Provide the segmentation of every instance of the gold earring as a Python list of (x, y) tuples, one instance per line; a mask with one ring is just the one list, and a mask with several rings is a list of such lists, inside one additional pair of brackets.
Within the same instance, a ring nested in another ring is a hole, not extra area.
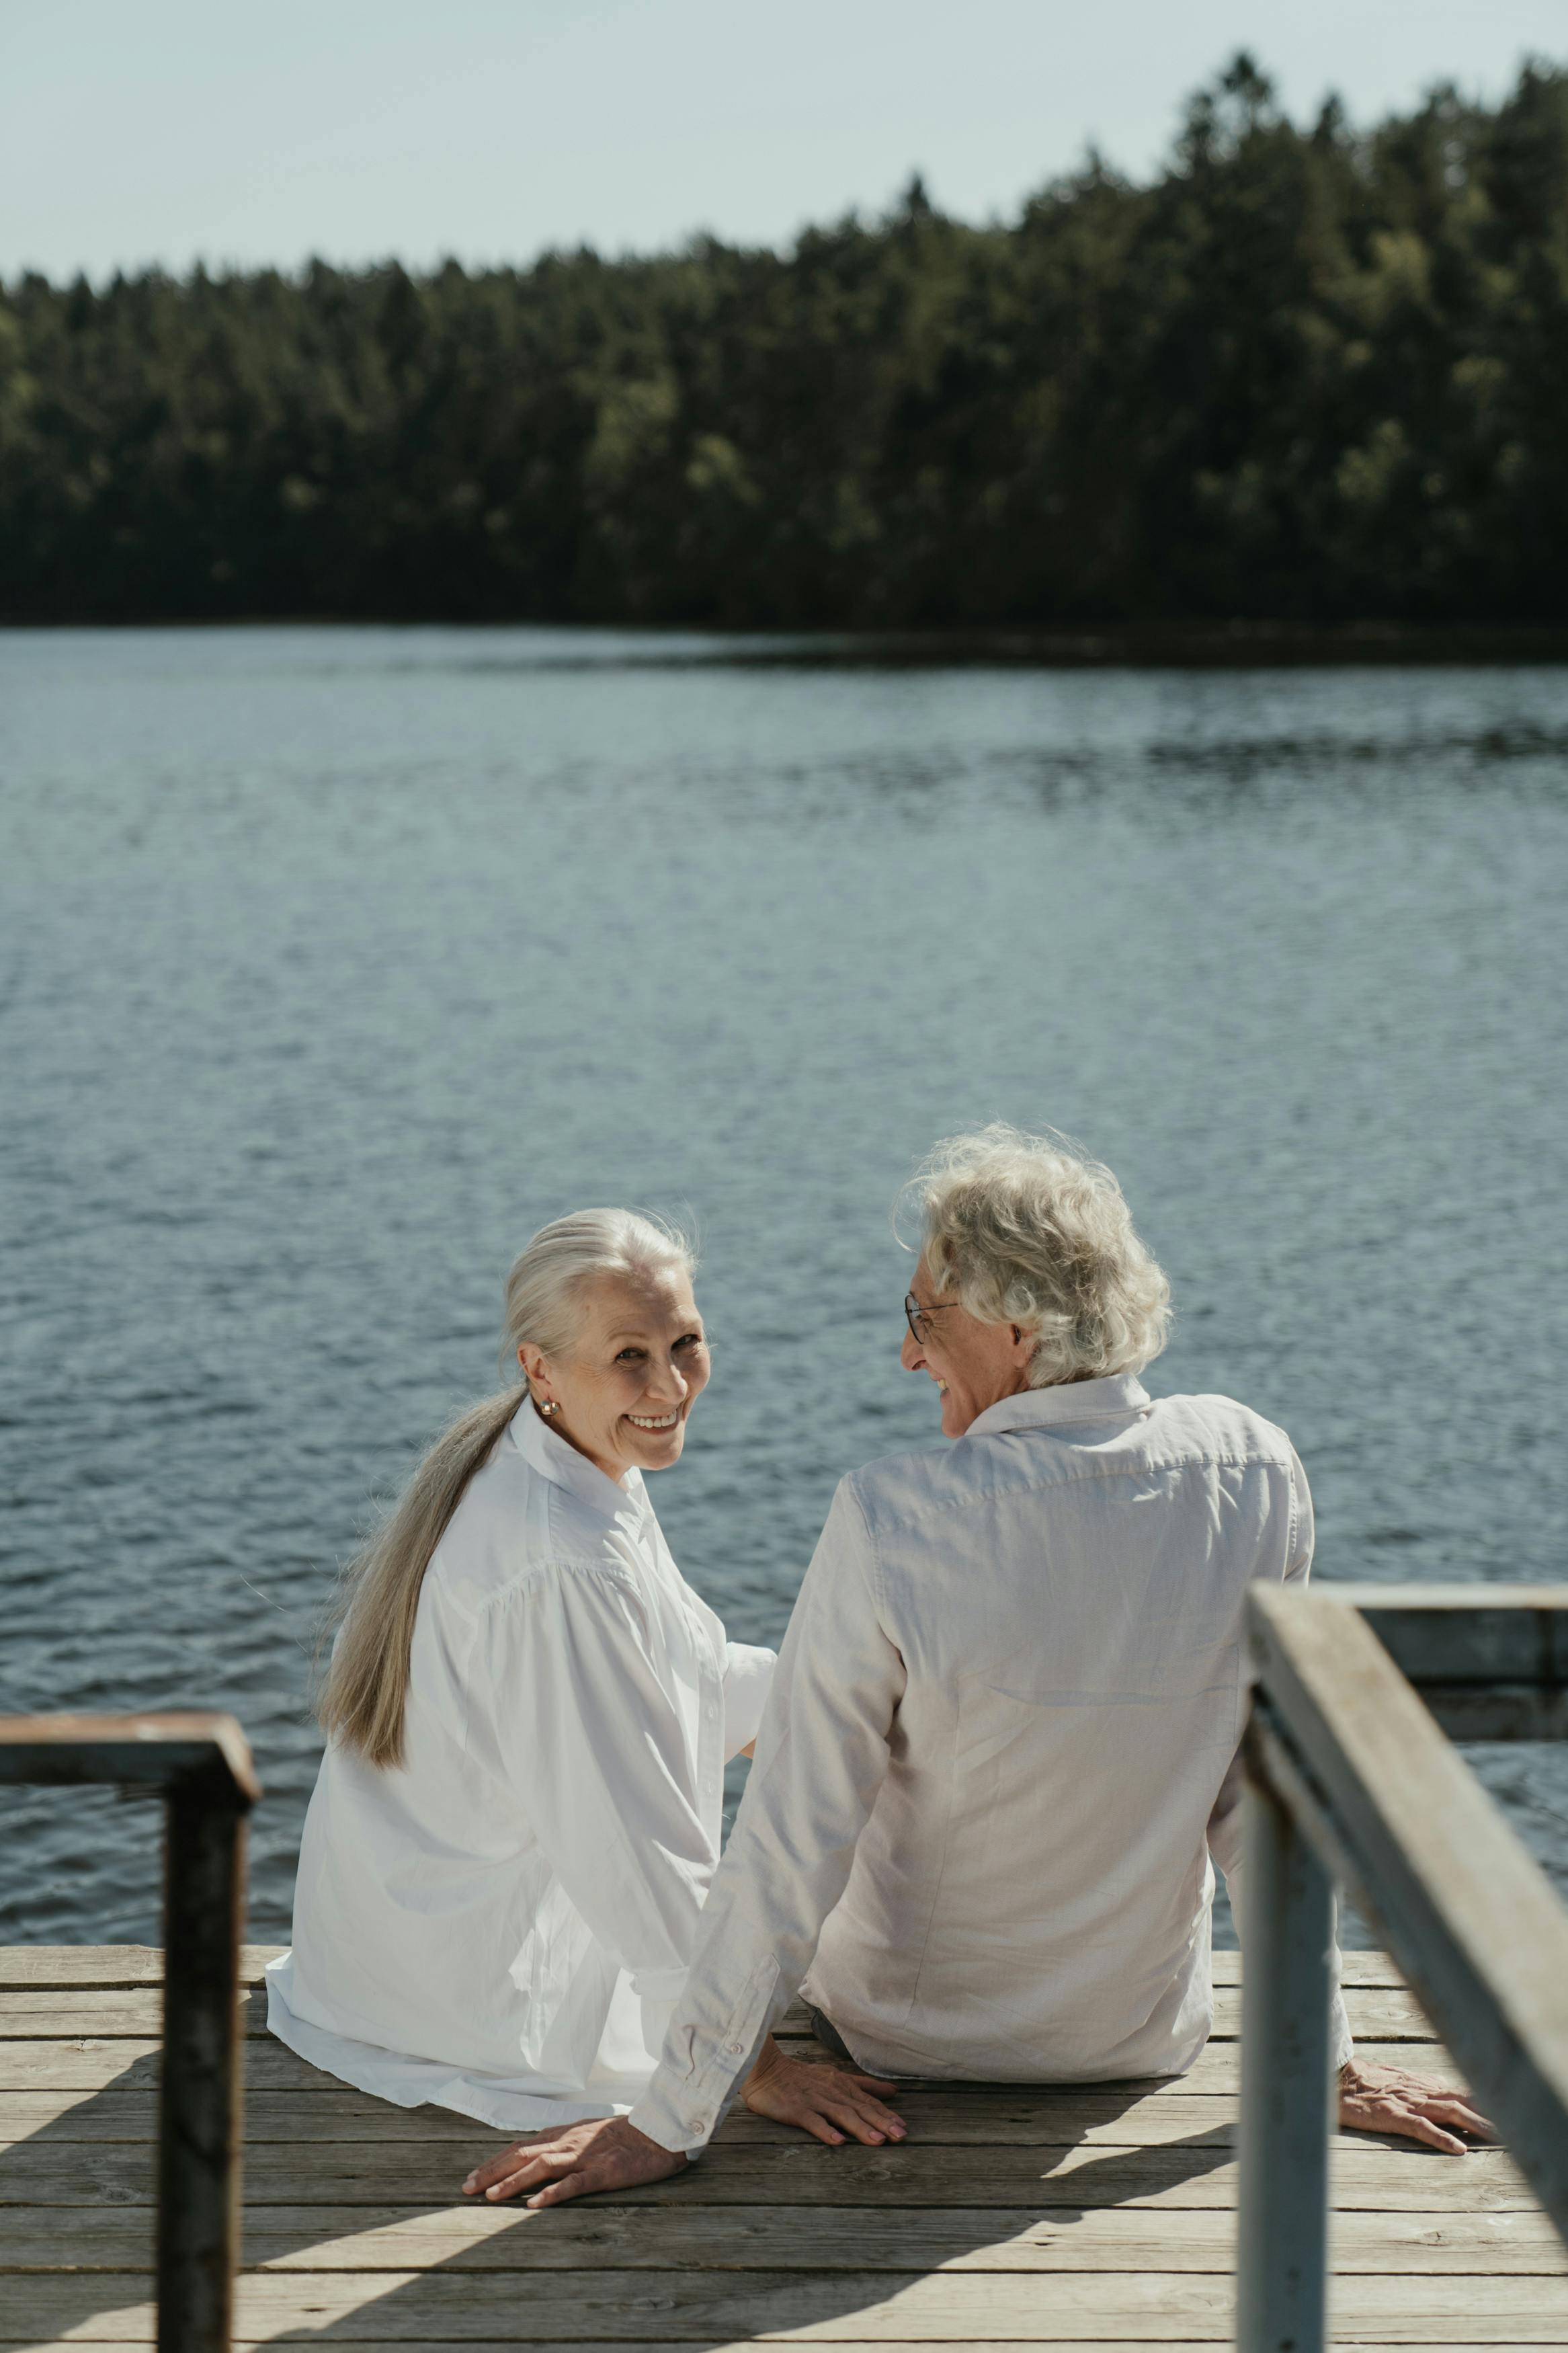
[(546, 1400), (540, 1407), (541, 1413), (547, 1418), (559, 1412), (560, 1407), (557, 1401)]

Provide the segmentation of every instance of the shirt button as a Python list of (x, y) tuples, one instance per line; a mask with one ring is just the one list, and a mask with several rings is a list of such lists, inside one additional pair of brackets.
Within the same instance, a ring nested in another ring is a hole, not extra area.
[(707, 2124), (705, 2119), (688, 2119), (688, 2129), (694, 2133), (701, 2133), (707, 2129)]
[(735, 2055), (739, 2055), (742, 2053), (744, 2047), (740, 2042), (732, 2042), (726, 2046), (729, 2052)]

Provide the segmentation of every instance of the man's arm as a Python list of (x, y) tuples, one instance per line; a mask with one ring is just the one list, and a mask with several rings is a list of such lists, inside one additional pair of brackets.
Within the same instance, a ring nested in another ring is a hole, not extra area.
[(771, 2026), (798, 1989), (814, 1955), (823, 1922), (844, 1891), (857, 1843), (887, 1770), (889, 1737), (905, 1682), (902, 1660), (880, 1622), (873, 1550), (860, 1505), (847, 1480), (837, 1492), (786, 1632), (738, 1821), (702, 1914), (692, 1963), (652, 2084), (626, 2119), (581, 2126), (485, 2166), (464, 2186), (495, 2198), (532, 2189), (531, 2205), (662, 2178), (704, 2147), (765, 2045)]
[(905, 1682), (902, 1660), (881, 1623), (873, 1546), (852, 1481), (841, 1482), (792, 1615), (739, 1817), (703, 1913), (692, 1965), (651, 2084), (631, 2113), (632, 2125), (666, 2148), (695, 2152), (706, 2142), (750, 2071), (772, 2024), (795, 1996), (815, 1953), (823, 1922), (843, 1894), (858, 1839), (888, 1769), (889, 1737)]

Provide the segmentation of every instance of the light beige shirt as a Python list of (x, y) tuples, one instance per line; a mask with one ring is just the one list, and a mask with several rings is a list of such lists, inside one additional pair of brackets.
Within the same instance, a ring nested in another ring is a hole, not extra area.
[(1313, 1545), (1308, 1483), (1284, 1433), (1225, 1397), (1152, 1398), (1129, 1375), (1026, 1393), (989, 1408), (952, 1448), (888, 1458), (842, 1481), (788, 1629), (740, 1818), (705, 1907), (689, 1975), (650, 2086), (630, 2111), (633, 2124), (669, 2148), (700, 2148), (749, 2068), (763, 2033), (803, 1983), (866, 2068), (895, 2075), (1018, 2081), (1080, 2081), (1176, 2074), (1192, 2065), (1210, 2031), (1213, 1856), (1235, 1890), (1238, 1849), (1237, 1754), (1248, 1701), (1242, 1609), (1248, 1581), (1305, 1579)]

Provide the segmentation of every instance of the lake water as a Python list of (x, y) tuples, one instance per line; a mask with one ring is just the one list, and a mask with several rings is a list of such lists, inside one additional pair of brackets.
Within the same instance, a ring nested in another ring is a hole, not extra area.
[[(689, 1211), (700, 1226), (716, 1369), (680, 1467), (654, 1488), (677, 1557), (741, 1638), (776, 1641), (837, 1476), (872, 1455), (935, 1439), (932, 1392), (898, 1366), (906, 1275), (888, 1210), (914, 1158), (942, 1133), (994, 1117), (1066, 1127), (1115, 1166), (1173, 1284), (1180, 1320), (1151, 1386), (1231, 1391), (1289, 1428), (1313, 1480), (1326, 1578), (1559, 1579), (1568, 1567), (1564, 1029), (1568, 1023), (1568, 671), (1073, 672), (812, 664), (784, 645), (557, 630), (0, 633), (0, 961), (5, 1082), (0, 1471), (5, 1601), (0, 1710), (221, 1706), (246, 1725), (268, 1788), (253, 1832), (252, 1933), (286, 1936), (295, 1845), (317, 1754), (306, 1701), (311, 1642), (336, 1563), (448, 1409), (494, 1385), (500, 1282), (528, 1232), (573, 1204), (623, 1200)], [(155, 1938), (158, 1810), (94, 1793), (0, 1794), (0, 1940)], [(1561, 1749), (1485, 1751), (1481, 1767), (1536, 1849), (1568, 1885), (1568, 1775)]]

